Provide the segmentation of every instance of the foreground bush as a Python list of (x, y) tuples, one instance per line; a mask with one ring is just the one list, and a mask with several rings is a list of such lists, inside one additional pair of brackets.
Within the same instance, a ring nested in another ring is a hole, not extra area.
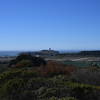
[(75, 82), (83, 83), (88, 84), (96, 85), (100, 86), (100, 70), (91, 71), (90, 69), (83, 69), (85, 70), (81, 69), (83, 70), (79, 70), (73, 73), (71, 76), (70, 80), (74, 81)]
[[(38, 100), (49, 100), (47, 99), (54, 100), (74, 100), (100, 100), (100, 87), (98, 86), (86, 84), (82, 84), (75, 82), (68, 81), (66, 76), (61, 75), (53, 77), (49, 77), (45, 78), (38, 75), (34, 73), (30, 70), (21, 70), (15, 69), (17, 70), (13, 70), (5, 72), (0, 75), (0, 100), (6, 99), (5, 100)], [(67, 98), (69, 97), (76, 97), (74, 98)]]
[(52, 97), (48, 100), (78, 100), (73, 97), (68, 97), (60, 98)]

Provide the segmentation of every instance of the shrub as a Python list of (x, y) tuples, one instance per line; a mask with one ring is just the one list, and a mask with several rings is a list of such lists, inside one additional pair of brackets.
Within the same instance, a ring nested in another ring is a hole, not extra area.
[(80, 69), (82, 70), (79, 70), (73, 73), (70, 79), (71, 80), (75, 82), (83, 83), (88, 84), (96, 85), (100, 85), (100, 78), (99, 80), (100, 75), (100, 71), (90, 71), (87, 69), (83, 70), (85, 69)]
[(59, 99), (60, 100), (78, 100), (76, 98), (72, 97), (66, 97)]
[(14, 79), (10, 80), (6, 83), (4, 84), (0, 90), (1, 94), (2, 93), (1, 95), (0, 93), (1, 97), (5, 97), (6, 95), (7, 100), (13, 100), (11, 99), (16, 100), (21, 100), (20, 97), (21, 99), (21, 94), (23, 91), (25, 87), (25, 83), (23, 79)]
[(43, 65), (45, 66), (46, 64), (46, 62), (43, 58), (39, 57), (34, 57), (29, 54), (21, 54), (14, 60), (13, 60), (9, 63), (9, 67), (21, 67), (19, 66), (25, 67), (23, 66), (28, 67), (35, 67)]
[(67, 97), (59, 98), (59, 99), (56, 97), (52, 97), (48, 100), (78, 100), (73, 97)]
[(77, 69), (73, 66), (67, 66), (58, 62), (50, 61), (48, 61), (47, 65), (45, 67), (41, 67), (40, 69), (40, 73), (44, 76), (50, 76), (51, 77), (57, 75), (63, 75), (66, 74), (64, 75), (69, 75)]
[(72, 96), (74, 96), (80, 100), (100, 100), (100, 89), (98, 92), (97, 90), (90, 87), (75, 87), (77, 88), (73, 88), (72, 92)]
[(20, 68), (28, 67), (32, 67), (33, 65), (31, 61), (29, 60), (22, 60), (18, 62), (15, 66), (15, 67)]
[(48, 100), (58, 100), (58, 98), (53, 96), (54, 97), (52, 97)]
[(34, 77), (39, 77), (39, 75), (40, 77), (39, 72), (32, 70), (18, 69), (14, 70), (16, 69), (11, 69), (11, 70), (4, 72), (1, 74), (0, 75), (0, 84), (2, 84), (10, 80), (10, 79), (21, 78), (26, 79), (30, 79)]

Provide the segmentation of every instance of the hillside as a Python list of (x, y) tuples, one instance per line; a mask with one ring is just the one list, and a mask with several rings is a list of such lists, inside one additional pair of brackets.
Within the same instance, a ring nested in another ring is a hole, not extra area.
[[(25, 55), (20, 55), (9, 63), (7, 68), (5, 68), (0, 75), (0, 100), (100, 100), (100, 79), (99, 81), (100, 73), (100, 68), (96, 66), (93, 65), (93, 66), (84, 67), (80, 68), (76, 66), (64, 64), (60, 62), (54, 61), (46, 61), (43, 58), (33, 57), (30, 55)], [(45, 61), (45, 65), (44, 64)]]

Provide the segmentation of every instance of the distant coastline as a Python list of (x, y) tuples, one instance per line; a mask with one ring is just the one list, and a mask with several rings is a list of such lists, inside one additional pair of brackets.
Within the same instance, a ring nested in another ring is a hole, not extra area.
[[(3, 56), (9, 56), (7, 57), (12, 56), (18, 56), (20, 53), (25, 52), (36, 52), (34, 51), (0, 51), (0, 57)], [(79, 52), (79, 50), (56, 50), (59, 51), (61, 53), (72, 53)], [(37, 51), (39, 51), (38, 49)]]
[[(36, 50), (35, 51), (34, 50), (32, 51), (31, 49), (30, 51), (0, 51), (0, 57), (18, 56), (20, 53), (23, 53), (23, 52), (36, 52)], [(89, 53), (96, 53), (96, 54), (99, 53), (100, 54), (100, 50), (56, 50), (56, 51), (59, 51), (60, 54), (62, 54), (62, 53), (80, 53), (80, 52), (84, 52), (85, 51), (85, 52), (89, 52)], [(39, 51), (38, 49), (37, 51)], [(98, 52), (96, 53), (96, 52)]]

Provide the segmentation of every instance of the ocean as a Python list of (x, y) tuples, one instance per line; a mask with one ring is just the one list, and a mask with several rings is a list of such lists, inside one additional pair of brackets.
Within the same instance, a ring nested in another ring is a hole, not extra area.
[(0, 56), (18, 56), (21, 52), (22, 51), (0, 51)]

